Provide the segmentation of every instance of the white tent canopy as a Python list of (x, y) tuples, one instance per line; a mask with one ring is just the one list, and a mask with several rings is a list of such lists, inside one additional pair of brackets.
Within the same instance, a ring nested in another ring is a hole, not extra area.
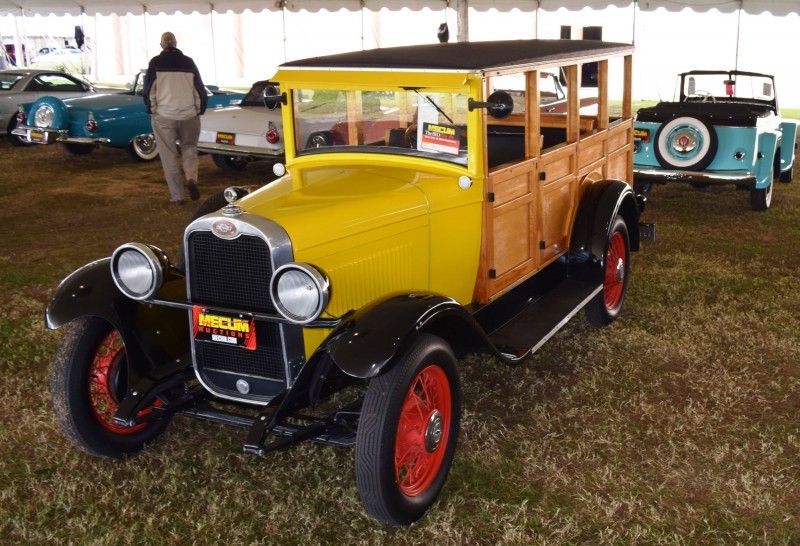
[(0, 0), (0, 14), (17, 13), (28, 15), (79, 15), (83, 13), (91, 15), (181, 13), (198, 13), (207, 14), (213, 11), (217, 13), (272, 10), (338, 11), (342, 9), (357, 11), (363, 8), (375, 11), (382, 9), (398, 10), (404, 8), (415, 10), (428, 9), (437, 10), (447, 6), (456, 9), (461, 2), (478, 11), (493, 9), (508, 11), (516, 8), (526, 11), (541, 9), (551, 11), (561, 8), (573, 11), (585, 8), (602, 9), (609, 6), (624, 7), (636, 3), (639, 10), (655, 10), (661, 8), (671, 11), (680, 11), (688, 8), (695, 11), (716, 10), (720, 12), (733, 12), (741, 9), (748, 13), (756, 14), (768, 12), (774, 15), (783, 15), (799, 12), (800, 6), (798, 0), (539, 0), (328, 0), (274, 0), (270, 2), (256, 2), (252, 0), (213, 0), (208, 2), (200, 0)]
[(90, 79), (101, 82), (124, 81), (147, 64), (148, 59), (159, 52), (158, 37), (165, 30), (176, 32), (180, 47), (195, 59), (206, 83), (242, 87), (271, 76), (279, 63), (304, 57), (362, 49), (435, 42), (438, 24), (448, 22), (451, 39), (489, 40), (527, 38), (560, 38), (563, 27), (571, 29), (571, 38), (581, 38), (584, 27), (601, 26), (603, 39), (636, 44), (634, 98), (648, 100), (671, 98), (676, 74), (691, 69), (741, 69), (776, 74), (782, 106), (800, 107), (800, 75), (787, 60), (787, 53), (797, 51), (796, 36), (800, 23), (800, 0), (335, 0), (212, 0), (208, 3), (194, 0), (0, 0), (0, 30), (6, 43), (20, 44), (25, 39), (27, 51), (35, 53), (40, 47), (71, 42), (75, 26), (83, 27), (88, 45), (86, 56)]

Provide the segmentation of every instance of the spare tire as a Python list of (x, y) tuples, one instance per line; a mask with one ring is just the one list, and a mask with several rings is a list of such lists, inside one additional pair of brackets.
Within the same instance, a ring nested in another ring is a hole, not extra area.
[(702, 171), (714, 160), (718, 146), (718, 139), (715, 129), (707, 122), (699, 118), (685, 116), (676, 118), (662, 125), (656, 133), (654, 150), (656, 158), (661, 166), (669, 169)]

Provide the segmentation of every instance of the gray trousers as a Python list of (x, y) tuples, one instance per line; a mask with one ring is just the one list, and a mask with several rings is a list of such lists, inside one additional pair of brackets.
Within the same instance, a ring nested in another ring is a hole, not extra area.
[[(184, 120), (171, 120), (155, 114), (151, 117), (153, 130), (170, 194), (170, 201), (184, 200), (184, 182), (191, 180), (197, 181), (198, 173), (198, 156), (196, 147), (199, 138), (201, 125), (199, 116)], [(182, 161), (185, 178), (181, 171), (181, 167), (179, 163), (179, 155)], [(180, 152), (178, 147), (180, 143)]]

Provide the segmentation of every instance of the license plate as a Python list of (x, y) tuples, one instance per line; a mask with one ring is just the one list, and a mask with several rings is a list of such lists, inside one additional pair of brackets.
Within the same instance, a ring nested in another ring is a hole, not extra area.
[(235, 134), (229, 133), (218, 132), (216, 138), (216, 142), (222, 144), (228, 144), (232, 145), (235, 144)]
[(649, 130), (645, 129), (634, 129), (634, 138), (639, 139), (645, 143), (650, 142), (650, 134)]
[(193, 335), (195, 340), (239, 347), (249, 350), (256, 350), (255, 318), (250, 314), (229, 313), (197, 306), (193, 306)]
[(28, 138), (30, 142), (41, 143), (45, 143), (45, 137), (44, 133), (40, 130), (31, 129), (28, 133)]

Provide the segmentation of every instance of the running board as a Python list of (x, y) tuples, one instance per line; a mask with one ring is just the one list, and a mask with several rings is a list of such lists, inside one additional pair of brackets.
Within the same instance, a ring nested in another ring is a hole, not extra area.
[(509, 359), (518, 360), (527, 356), (537, 350), (598, 294), (602, 292), (603, 286), (601, 282), (593, 282), (572, 278), (567, 278), (559, 283), (543, 297), (532, 302), (517, 315), (488, 336), (499, 352)]

